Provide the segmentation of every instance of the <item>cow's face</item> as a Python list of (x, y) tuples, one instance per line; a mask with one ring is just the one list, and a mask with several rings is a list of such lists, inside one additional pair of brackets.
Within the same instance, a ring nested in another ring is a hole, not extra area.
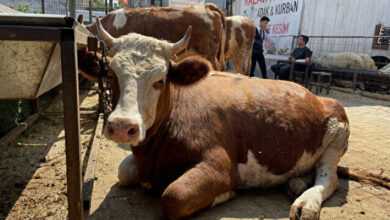
[(156, 106), (162, 93), (167, 83), (168, 78), (168, 71), (170, 64), (170, 57), (181, 51), (187, 46), (190, 34), (191, 28), (188, 29), (186, 35), (179, 41), (173, 44), (166, 41), (159, 40), (133, 33), (127, 35), (116, 39), (111, 37), (103, 28), (98, 19), (99, 35), (111, 49), (112, 59), (110, 63), (110, 69), (116, 74), (120, 94), (118, 102), (114, 110), (109, 117), (105, 133), (107, 138), (119, 143), (129, 144), (135, 146), (145, 138), (146, 132), (154, 123), (158, 106)]

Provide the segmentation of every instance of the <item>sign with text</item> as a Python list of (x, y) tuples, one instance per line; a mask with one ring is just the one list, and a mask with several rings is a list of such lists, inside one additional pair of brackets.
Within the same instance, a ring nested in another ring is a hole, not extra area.
[(192, 6), (198, 4), (204, 4), (205, 2), (205, 0), (169, 0), (169, 6), (185, 7)]
[[(267, 45), (264, 45), (265, 53), (287, 55), (291, 53), (291, 48), (294, 35), (298, 35), (301, 18), (302, 10), (303, 0), (243, 0), (241, 3), (241, 10), (240, 14), (246, 16), (250, 18), (254, 21), (256, 26), (259, 26), (259, 22), (262, 17), (266, 16), (270, 18), (267, 28), (269, 28), (270, 33), (269, 34), (270, 40), (267, 41), (272, 40), (276, 46), (276, 50), (275, 47), (267, 48)], [(268, 43), (268, 44), (272, 45), (272, 42)]]

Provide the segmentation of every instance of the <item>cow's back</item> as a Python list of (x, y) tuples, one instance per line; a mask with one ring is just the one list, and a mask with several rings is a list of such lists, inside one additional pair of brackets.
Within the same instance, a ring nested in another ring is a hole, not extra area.
[[(163, 39), (172, 42), (176, 42), (182, 38), (188, 26), (192, 25), (192, 31), (188, 49), (182, 53), (177, 55), (179, 61), (191, 55), (199, 55), (210, 61), (216, 69), (221, 69), (219, 52), (224, 45), (223, 37), (224, 31), (224, 18), (222, 14), (215, 10), (209, 5), (196, 5), (196, 6), (184, 8), (169, 7), (153, 8), (138, 8), (134, 9), (128, 8), (115, 11), (102, 18), (101, 22), (103, 26), (113, 37), (118, 37), (133, 32), (159, 39)], [(96, 23), (86, 26), (92, 33), (97, 34)]]

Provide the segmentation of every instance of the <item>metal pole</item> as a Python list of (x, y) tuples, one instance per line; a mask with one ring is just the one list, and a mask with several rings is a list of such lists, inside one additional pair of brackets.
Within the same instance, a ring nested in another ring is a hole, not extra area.
[(63, 97), (64, 119), (65, 137), (66, 155), (68, 206), (68, 216), (70, 220), (78, 220), (83, 218), (82, 189), (81, 159), (80, 144), (80, 130), (79, 97), (77, 59), (77, 47), (75, 43), (75, 29), (65, 28), (61, 30), (61, 57), (62, 79)]
[(108, 14), (108, 4), (107, 0), (105, 0), (105, 14)]
[(75, 18), (76, 18), (76, 12), (75, 14), (76, 7), (76, 3), (75, 1), (77, 0), (69, 0), (69, 1), (70, 17)]
[(92, 23), (92, 0), (89, 0), (89, 22)]
[(41, 0), (41, 9), (43, 14), (45, 14), (45, 0)]
[(110, 12), (113, 11), (113, 0), (109, 0), (109, 10)]

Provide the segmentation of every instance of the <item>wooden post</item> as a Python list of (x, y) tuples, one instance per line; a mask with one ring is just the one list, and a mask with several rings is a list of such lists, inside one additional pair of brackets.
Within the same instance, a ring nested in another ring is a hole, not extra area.
[(102, 134), (103, 131), (104, 115), (103, 113), (100, 113), (98, 119), (98, 120), (93, 138), (91, 143), (90, 152), (85, 172), (83, 184), (83, 205), (86, 212), (89, 212), (92, 196), (94, 182), (96, 165), (98, 157), (99, 147)]
[(305, 69), (304, 84), (307, 89), (308, 87), (308, 78), (311, 67), (311, 64), (306, 64)]
[(293, 74), (295, 66), (295, 62), (291, 62), (291, 66), (289, 72), (289, 81), (294, 81), (294, 72)]
[(16, 128), (12, 129), (9, 133), (4, 136), (5, 137), (0, 138), (0, 149), (6, 146), (10, 143), (15, 139), (24, 131), (35, 122), (39, 119), (39, 115), (40, 114), (36, 113), (32, 115), (23, 122), (19, 124)]
[(353, 90), (355, 91), (357, 87), (357, 82), (358, 74), (359, 73), (355, 72), (353, 74)]
[(40, 113), (39, 104), (39, 98), (35, 98), (37, 99), (32, 100), (32, 107), (34, 111), (34, 113)]
[(66, 149), (67, 184), (68, 202), (68, 216), (70, 220), (78, 220), (83, 218), (82, 197), (82, 185), (81, 164), (80, 141), (80, 131), (79, 98), (78, 80), (77, 61), (77, 47), (75, 43), (75, 32), (73, 29), (63, 28), (61, 34), (61, 59), (62, 77), (64, 112), (65, 141)]
[(320, 86), (321, 88), (321, 74), (323, 73), (319, 73), (317, 76), (317, 82), (316, 93), (318, 96), (319, 88)]

